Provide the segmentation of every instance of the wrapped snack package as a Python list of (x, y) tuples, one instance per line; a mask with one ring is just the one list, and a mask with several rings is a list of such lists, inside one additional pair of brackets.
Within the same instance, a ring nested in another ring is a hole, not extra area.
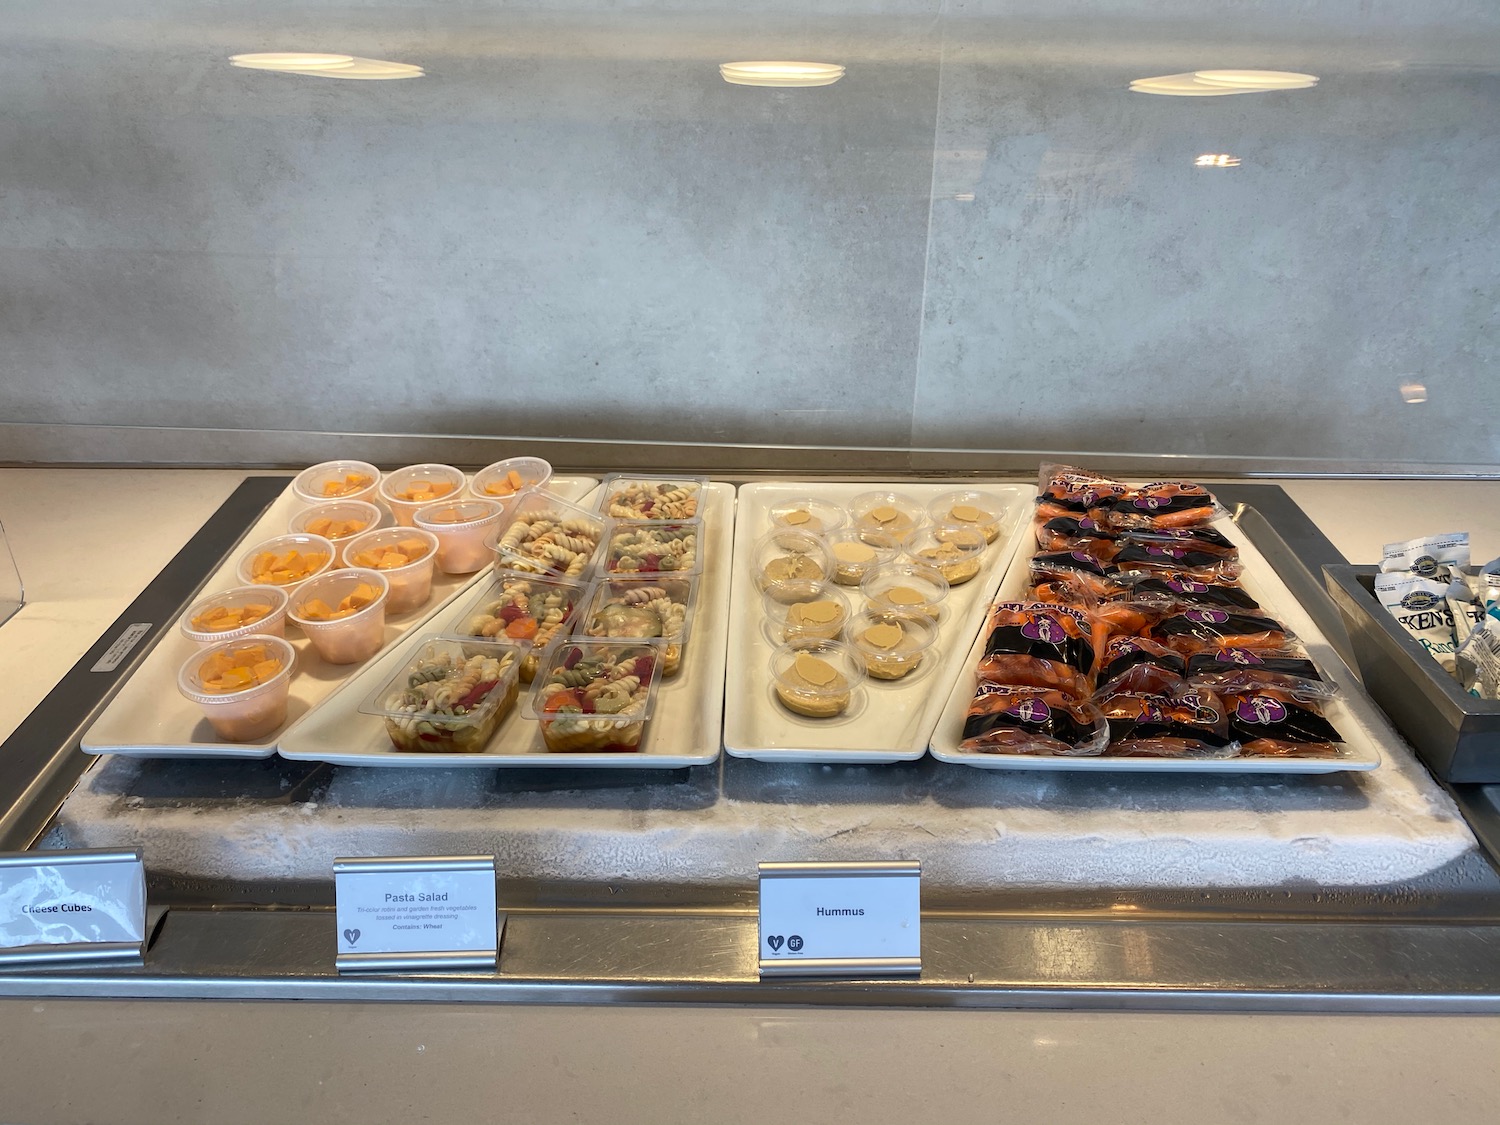
[(425, 640), (411, 661), (361, 710), (380, 715), (395, 749), (407, 752), (455, 753), (481, 753), (518, 696), (517, 664), (526, 646), (508, 643), (437, 637)]
[(1101, 522), (1086, 516), (1061, 515), (1036, 524), (1036, 536), (1039, 548), (1044, 552), (1063, 552), (1079, 549), (1087, 542), (1095, 540), (1111, 540), (1115, 537)]
[(1164, 619), (1153, 630), (1154, 637), (1186, 655), (1227, 646), (1255, 649), (1283, 649), (1295, 641), (1295, 636), (1273, 618), (1249, 611), (1234, 611), (1208, 607), (1188, 609)]
[(1114, 501), (1125, 495), (1129, 491), (1123, 483), (1074, 466), (1049, 463), (1042, 463), (1039, 474), (1038, 519), (1045, 521), (1061, 515), (1086, 516), (1102, 523), (1106, 508)]
[(1397, 623), (1421, 644), (1450, 673), (1454, 672), (1457, 640), (1454, 618), (1447, 601), (1448, 582), (1432, 580), (1401, 572), (1381, 572), (1374, 577), (1375, 598), (1395, 617)]
[(1164, 570), (1160, 571), (1142, 571), (1126, 577), (1132, 578), (1131, 597), (1138, 600), (1185, 603), (1196, 606), (1210, 606), (1229, 609), (1260, 609), (1259, 605), (1244, 588), (1230, 581), (1202, 581), (1198, 578), (1180, 571)]
[(1418, 538), (1410, 541), (1387, 544), (1383, 546), (1379, 569), (1385, 573), (1401, 573), (1425, 579), (1438, 580), (1446, 584), (1456, 572), (1470, 563), (1469, 535), (1466, 531)]
[(1193, 526), (1178, 528), (1132, 528), (1125, 532), (1125, 537), (1138, 542), (1168, 544), (1216, 554), (1224, 558), (1237, 558), (1239, 552), (1234, 542), (1210, 526)]
[(1197, 483), (1182, 481), (1158, 481), (1131, 488), (1108, 505), (1109, 521), (1118, 528), (1144, 528), (1163, 529), (1180, 528), (1209, 523), (1222, 511), (1209, 491)]
[(1222, 701), (1208, 689), (1198, 686), (1179, 685), (1175, 690), (1164, 693), (1119, 692), (1098, 698), (1099, 708), (1109, 724), (1110, 742), (1107, 753), (1114, 756), (1189, 758), (1226, 758), (1235, 756), (1240, 748), (1229, 732), (1229, 720)]
[(1110, 728), (1095, 706), (1054, 689), (981, 682), (969, 707), (959, 748), (973, 752), (1070, 756), (1096, 756), (1104, 752)]
[(1456, 654), (1456, 667), (1461, 683), (1470, 694), (1486, 699), (1500, 699), (1500, 618), (1487, 616), (1481, 624), (1474, 629)]
[(1034, 555), (1029, 564), (1033, 584), (1060, 583), (1081, 589), (1093, 597), (1101, 599), (1118, 595), (1128, 588), (1121, 578), (1117, 569), (1084, 548), (1065, 552), (1055, 552)]
[(1330, 697), (1337, 693), (1336, 685), (1322, 677), (1315, 663), (1304, 653), (1294, 647), (1283, 650), (1258, 651), (1244, 647), (1227, 646), (1192, 654), (1187, 661), (1187, 674), (1194, 682), (1223, 691), (1247, 691), (1263, 685), (1296, 692), (1301, 696)]
[(1104, 650), (1098, 677), (1100, 695), (1122, 692), (1153, 694), (1163, 694), (1175, 689), (1186, 676), (1187, 661), (1182, 655), (1149, 638), (1128, 636), (1111, 639)]
[(976, 672), (981, 680), (1000, 684), (1054, 688), (1082, 698), (1090, 693), (1090, 674), (1094, 660), (1091, 625), (1084, 613), (1070, 607), (1048, 603), (1004, 602), (991, 607), (988, 622), (988, 638)]
[(1243, 691), (1224, 691), (1220, 696), (1228, 711), (1230, 733), (1240, 742), (1244, 755), (1264, 757), (1336, 757), (1341, 754), (1342, 737), (1322, 713), (1315, 701), (1281, 688), (1262, 686)]
[(1227, 556), (1181, 544), (1139, 540), (1128, 535), (1123, 538), (1113, 561), (1118, 570), (1128, 573), (1137, 572), (1147, 573), (1184, 572), (1201, 581), (1220, 582), (1236, 579), (1242, 571), (1236, 556)]

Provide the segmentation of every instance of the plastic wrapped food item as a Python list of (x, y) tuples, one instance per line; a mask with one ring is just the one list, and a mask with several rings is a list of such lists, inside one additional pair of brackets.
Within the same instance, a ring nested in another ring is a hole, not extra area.
[(1414, 638), (1451, 674), (1455, 669), (1455, 655), (1458, 645), (1455, 620), (1447, 598), (1449, 583), (1401, 572), (1381, 572), (1374, 576), (1374, 592), (1377, 599), (1395, 618), (1398, 624)]
[(1138, 600), (1168, 603), (1185, 603), (1197, 606), (1210, 606), (1229, 609), (1259, 610), (1259, 605), (1243, 587), (1228, 581), (1202, 581), (1191, 575), (1179, 571), (1163, 570), (1126, 575), (1131, 584), (1131, 597)]
[(844, 528), (848, 521), (847, 513), (844, 508), (829, 501), (813, 497), (796, 497), (776, 503), (769, 509), (768, 516), (773, 526), (817, 536), (827, 536)]
[(664, 641), (608, 641), (571, 637), (559, 639), (542, 656), (527, 712), (539, 720), (544, 742), (550, 752), (633, 752), (639, 750), (653, 706), (655, 692), (662, 670)]
[(1093, 646), (1097, 654), (1102, 653), (1112, 638), (1143, 636), (1170, 612), (1170, 608), (1159, 603), (1119, 600), (1098, 603), (1088, 609), (1088, 613), (1092, 626)]
[(338, 499), (374, 501), (381, 477), (379, 469), (372, 464), (355, 460), (336, 460), (312, 466), (304, 470), (294, 479), (292, 487), (296, 497), (305, 504), (315, 504)]
[(1117, 692), (1095, 699), (1109, 726), (1110, 742), (1107, 753), (1112, 756), (1218, 759), (1232, 757), (1240, 751), (1229, 731), (1229, 722), (1223, 702), (1204, 686), (1179, 684), (1165, 693)]
[(969, 707), (958, 748), (969, 752), (1069, 756), (1096, 756), (1105, 752), (1110, 728), (1096, 706), (1055, 689), (981, 682)]
[(918, 529), (907, 537), (903, 545), (905, 557), (915, 565), (931, 567), (943, 575), (951, 587), (969, 581), (977, 575), (981, 569), (987, 542), (982, 532), (976, 528), (939, 525)]
[(915, 672), (932, 653), (932, 647), (937, 637), (937, 627), (925, 616), (874, 610), (867, 610), (853, 617), (846, 630), (849, 642), (864, 661), (867, 674), (874, 680), (891, 681), (901, 679)]
[(1225, 691), (1220, 694), (1229, 715), (1230, 732), (1241, 744), (1244, 755), (1264, 757), (1340, 757), (1343, 738), (1322, 713), (1315, 701), (1283, 689), (1266, 686), (1243, 691)]
[(489, 541), (495, 552), (497, 570), (509, 570), (582, 580), (591, 574), (603, 537), (605, 523), (599, 516), (568, 503), (546, 491), (531, 491), (522, 494), (515, 504), (513, 519), (501, 534)]
[(695, 521), (612, 520), (607, 526), (605, 535), (604, 568), (606, 572), (625, 574), (696, 573), (701, 569), (702, 559), (699, 549), (702, 526), (701, 522)]
[(284, 636), (288, 595), (277, 586), (239, 586), (201, 599), (192, 605), (179, 621), (179, 629), (185, 637), (201, 646), (239, 638), (253, 634)]
[(527, 646), (462, 638), (425, 637), (411, 660), (359, 710), (380, 716), (395, 749), (406, 752), (447, 753), (481, 753), (518, 696), (518, 663)]
[(663, 679), (678, 673), (689, 632), (698, 586), (697, 579), (672, 577), (641, 578), (619, 577), (602, 579), (597, 582), (586, 607), (581, 613), (579, 631), (586, 636), (616, 640), (662, 638)]
[(1099, 695), (1120, 692), (1164, 694), (1177, 688), (1186, 675), (1187, 661), (1182, 655), (1164, 645), (1145, 637), (1125, 636), (1111, 639), (1104, 649), (1097, 678)]
[(337, 551), (330, 541), (319, 536), (304, 534), (288, 534), (263, 541), (244, 553), (238, 565), (239, 579), (246, 584), (278, 586), (290, 592), (305, 582), (331, 568)]
[(1384, 545), (1379, 568), (1382, 573), (1398, 573), (1445, 583), (1470, 563), (1469, 532), (1455, 532)]
[(826, 581), (835, 568), (828, 546), (820, 538), (804, 532), (774, 529), (755, 544), (752, 565), (757, 587), (779, 601), (786, 603), (804, 599), (808, 590)]
[(981, 680), (1004, 684), (1054, 688), (1082, 698), (1091, 692), (1090, 675), (1094, 660), (1091, 625), (1083, 612), (1063, 605), (1031, 602), (1005, 602), (992, 607), (987, 620), (988, 637), (976, 672)]
[(1109, 519), (1116, 527), (1170, 529), (1209, 523), (1222, 512), (1211, 493), (1201, 485), (1185, 481), (1158, 481), (1131, 488), (1109, 504)]
[(1128, 589), (1117, 568), (1100, 560), (1086, 550), (1079, 549), (1066, 552), (1055, 552), (1034, 555), (1028, 564), (1033, 584), (1060, 583), (1085, 591), (1091, 597), (1101, 599), (1117, 596)]
[(1040, 466), (1037, 516), (1042, 522), (1064, 515), (1085, 516), (1103, 523), (1108, 507), (1128, 491), (1123, 483), (1074, 466), (1044, 463)]
[(921, 614), (937, 622), (942, 614), (942, 605), (949, 593), (949, 584), (941, 574), (929, 567), (906, 563), (892, 563), (880, 566), (868, 572), (860, 584), (860, 590), (871, 608)]
[(1225, 646), (1192, 654), (1187, 660), (1187, 674), (1194, 682), (1225, 691), (1248, 691), (1263, 685), (1296, 692), (1302, 696), (1331, 697), (1337, 693), (1337, 686), (1323, 677), (1310, 657), (1295, 648), (1265, 651), (1233, 646)]
[(418, 509), (444, 499), (457, 499), (466, 485), (466, 477), (459, 469), (443, 464), (425, 463), (403, 467), (388, 474), (381, 480), (378, 492), (380, 498), (391, 511), (397, 525), (411, 527)]
[(1252, 649), (1285, 649), (1297, 639), (1281, 623), (1270, 617), (1248, 611), (1236, 611), (1207, 607), (1188, 609), (1163, 619), (1153, 630), (1153, 637), (1188, 655), (1197, 652), (1228, 646)]
[(531, 488), (545, 488), (551, 480), (553, 471), (550, 463), (540, 457), (520, 456), (493, 463), (480, 470), (474, 475), (470, 487), (472, 494), (477, 497), (504, 499)]
[(533, 647), (521, 655), (519, 673), (521, 682), (529, 683), (533, 680), (540, 651), (558, 637), (567, 634), (588, 591), (581, 584), (524, 573), (499, 572), (485, 587), (462, 616), (461, 632), (473, 636), (527, 644)]
[(1039, 548), (1044, 552), (1068, 552), (1101, 541), (1107, 542), (1116, 538), (1103, 522), (1086, 516), (1060, 515), (1036, 524), (1036, 537)]
[(935, 497), (927, 506), (927, 517), (932, 524), (977, 529), (982, 533), (987, 543), (994, 542), (1000, 533), (1004, 506), (995, 497), (983, 492), (972, 490), (957, 490)]
[(246, 742), (267, 736), (283, 725), (287, 718), (290, 682), (295, 664), (295, 648), (281, 637), (253, 635), (240, 639), (221, 642), (195, 653), (178, 669), (178, 689), (184, 697), (199, 705), (218, 737), (229, 742)]
[(858, 494), (851, 499), (848, 506), (852, 525), (858, 532), (875, 536), (882, 543), (890, 539), (903, 542), (926, 522), (925, 508), (911, 497), (899, 492), (877, 490)]
[(843, 714), (851, 704), (854, 692), (865, 679), (864, 663), (850, 646), (838, 641), (824, 640), (800, 640), (791, 642), (772, 653), (771, 674), (776, 698), (787, 709), (808, 718), (831, 719)]
[(1221, 581), (1237, 578), (1242, 569), (1236, 557), (1172, 543), (1143, 541), (1127, 536), (1122, 539), (1118, 550), (1112, 561), (1121, 572), (1185, 572), (1202, 581)]
[(1201, 525), (1181, 528), (1132, 528), (1124, 531), (1121, 537), (1134, 542), (1174, 545), (1216, 555), (1223, 558), (1238, 558), (1239, 550), (1235, 543), (1211, 526)]
[(686, 476), (634, 477), (621, 474), (612, 474), (603, 481), (602, 492), (604, 497), (601, 510), (608, 517), (631, 520), (689, 520), (699, 516), (702, 493), (708, 482), (707, 478)]

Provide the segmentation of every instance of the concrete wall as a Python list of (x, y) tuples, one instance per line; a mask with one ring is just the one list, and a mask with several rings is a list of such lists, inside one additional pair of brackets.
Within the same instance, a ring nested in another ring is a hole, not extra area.
[[(1500, 232), (1494, 178), (1500, 166), (1500, 27), (1490, 5), (1242, 3), (1233, 22), (1201, 22), (1188, 3), (965, 4), (959, 0), (757, 6), (426, 4), (11, 0), (0, 44), (0, 422), (229, 429), (225, 459), (243, 459), (256, 430), (278, 430), (1182, 454), (1245, 464), (1500, 466), (1494, 387), (1500, 346)], [(1288, 69), (1321, 75), (1315, 90), (1187, 100), (1126, 93), (1129, 79), (1217, 65)], [(278, 49), (334, 50), (424, 64), (428, 77), (401, 82), (347, 82), (229, 68), (229, 53)], [(764, 90), (725, 85), (716, 63), (759, 56), (844, 62), (847, 78), (822, 90)], [(39, 456), (15, 426), (0, 431), (0, 460)], [(1203, 152), (1238, 155), (1238, 169), (1195, 168)], [(1424, 384), (1427, 402), (1403, 402), (1400, 385)], [(139, 457), (160, 448), (142, 431)]]

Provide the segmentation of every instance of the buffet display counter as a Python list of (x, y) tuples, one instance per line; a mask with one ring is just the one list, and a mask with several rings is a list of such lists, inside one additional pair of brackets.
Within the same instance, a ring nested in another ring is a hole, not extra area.
[[(1490, 1013), (1499, 1010), (1500, 885), (1455, 806), (1365, 700), (1356, 709), (1379, 734), (1383, 762), (1376, 771), (1305, 776), (1010, 773), (948, 766), (930, 759), (879, 766), (759, 762), (728, 757), (682, 770), (606, 772), (374, 770), (328, 763), (104, 758), (73, 787), (83, 761), (74, 745), (99, 706), (64, 717), (61, 700), (42, 698), (90, 648), (155, 569), (172, 563), (146, 594), (167, 611), (182, 606), (283, 484), (219, 472), (0, 470), (9, 497), (0, 514), (15, 543), (31, 604), (0, 633), (0, 655), (17, 690), (0, 702), (0, 730), (14, 729), (8, 784), (21, 767), (32, 776), (0, 826), (41, 846), (143, 848), (158, 926), (144, 965), (130, 970), (7, 972), (0, 993), (25, 998), (89, 997), (100, 1019), (120, 1018), (103, 997), (430, 999), (410, 1017), (419, 1024), (461, 1000), (509, 1001), (490, 1017), (509, 1027), (549, 1025), (546, 1002), (724, 1005), (725, 1024), (703, 1011), (613, 1009), (590, 1013), (609, 1034), (672, 1035), (692, 1026), (710, 1038), (753, 1026), (771, 1053), (826, 1017), (786, 1008), (784, 1040), (764, 1006), (1102, 1008)], [(757, 981), (753, 865), (763, 858), (847, 859), (918, 849), (924, 862), (924, 972), (918, 981)], [(499, 973), (341, 978), (333, 971), (332, 856), (475, 850), (498, 855), (505, 926)], [(1500, 484), (1287, 482), (1283, 486), (1234, 484), (1219, 491), (1248, 503), (1239, 524), (1338, 648), (1332, 607), (1312, 605), (1320, 562), (1369, 557), (1368, 544), (1447, 527), (1500, 498)], [(908, 1011), (897, 1026), (921, 1056), (936, 1035), (1011, 1036), (1014, 1016)], [(82, 529), (121, 546), (125, 564), (101, 571), (71, 546)], [(132, 540), (133, 498), (152, 507), (157, 533)], [(854, 1042), (895, 1014), (848, 1013)], [(1371, 530), (1357, 515), (1379, 486), (1385, 528)], [(661, 1118), (689, 1117), (691, 1101), (663, 1092)], [(1103, 1016), (1073, 1015), (1097, 1035), (1114, 1036)], [(545, 1117), (537, 1083), (524, 1083), (526, 1103)], [(621, 1048), (602, 1068), (614, 1073), (637, 1053)], [(276, 1006), (303, 1028), (324, 1017)], [(1285, 502), (1300, 498), (1327, 541)], [(1187, 1024), (1161, 1028), (1187, 1043)], [(171, 1010), (222, 1013), (217, 1004)], [(807, 1104), (830, 1106), (821, 1087)]]

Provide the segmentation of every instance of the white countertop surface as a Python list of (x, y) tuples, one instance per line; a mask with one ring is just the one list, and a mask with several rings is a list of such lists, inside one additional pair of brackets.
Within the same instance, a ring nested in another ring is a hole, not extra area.
[[(1494, 1120), (1493, 1067), (1500, 1054), (1500, 1018), (1470, 1017), (537, 1007), (450, 1005), (0, 1000), (0, 1121), (214, 1122), (447, 1120), (768, 1122), (793, 1120), (950, 1121), (1028, 1120), (1109, 1122)], [(0, 516), (27, 587), (29, 604), (0, 630), (0, 738), (8, 735), (245, 476), (239, 471), (0, 469)], [(1278, 481), (1352, 561), (1374, 561), (1383, 542), (1468, 528), (1477, 560), (1500, 556), (1500, 482)]]

